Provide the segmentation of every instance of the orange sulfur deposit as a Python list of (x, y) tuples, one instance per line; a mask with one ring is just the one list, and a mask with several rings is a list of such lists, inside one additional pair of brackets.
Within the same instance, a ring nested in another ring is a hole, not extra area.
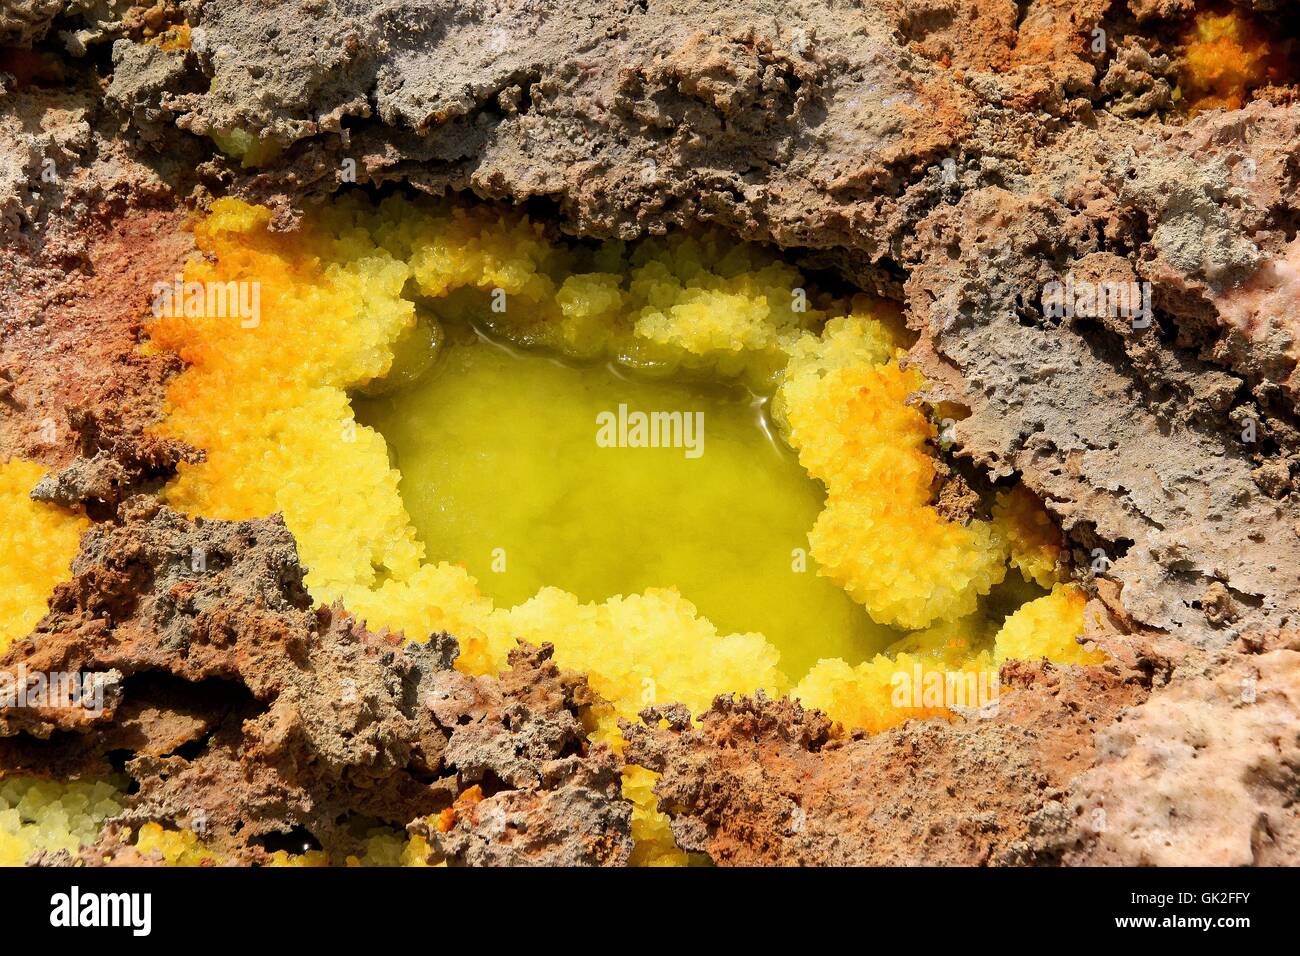
[(1194, 112), (1215, 109), (1235, 110), (1244, 106), (1251, 91), (1266, 84), (1283, 82), (1289, 73), (1289, 53), (1295, 42), (1291, 40), (1277, 41), (1239, 8), (1220, 13), (1208, 11), (1199, 13), (1186, 33), (1181, 89), (1190, 109)]

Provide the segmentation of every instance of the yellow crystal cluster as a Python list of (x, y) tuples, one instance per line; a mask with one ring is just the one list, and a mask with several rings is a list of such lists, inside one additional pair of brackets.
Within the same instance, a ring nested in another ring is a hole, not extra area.
[(821, 660), (791, 692), (806, 706), (820, 709), (846, 725), (877, 732), (911, 718), (946, 716), (956, 707), (977, 708), (993, 703), (999, 697), (998, 669), (1005, 659), (1046, 659), (1064, 664), (1101, 664), (1106, 658), (1097, 648), (1079, 645), (1075, 639), (1083, 632), (1085, 596), (1076, 585), (1057, 585), (1049, 594), (1026, 603), (1006, 619), (989, 648), (979, 637), (979, 623), (968, 620), (946, 623), (905, 637), (881, 654), (852, 668), (842, 660)]
[[(187, 829), (167, 829), (154, 821), (141, 826), (135, 840), (135, 847), (144, 854), (157, 853), (166, 866), (217, 866), (232, 865), (229, 858), (206, 844), (199, 834)], [(362, 838), (363, 850), (360, 856), (350, 855), (340, 862), (348, 866), (424, 866), (429, 849), (422, 836), (406, 838), (387, 828), (374, 828)], [(270, 855), (266, 865), (273, 867), (318, 867), (331, 865), (331, 856), (323, 850), (307, 850), (296, 853), (279, 850)]]
[(62, 783), (26, 777), (11, 777), (0, 782), (0, 866), (22, 866), (37, 852), (65, 850), (73, 854), (96, 840), (104, 822), (123, 811), (123, 798), (119, 790), (109, 782), (82, 782)]
[(70, 578), (70, 564), (78, 548), (80, 537), (88, 523), (86, 518), (56, 506), (31, 500), (30, 493), (46, 472), (41, 466), (32, 462), (15, 460), (0, 465), (0, 654), (15, 640), (27, 635), (48, 610), (47, 603), (53, 588)]
[(1105, 662), (1105, 654), (1095, 647), (1079, 644), (1077, 639), (1083, 629), (1086, 597), (1078, 586), (1070, 584), (1056, 584), (1048, 595), (1027, 603), (1009, 616), (997, 636), (994, 652), (998, 663), (1011, 659), (1033, 660), (1043, 658), (1062, 664), (1095, 665)]
[(1006, 542), (1011, 566), (1020, 571), (1023, 579), (1050, 590), (1058, 581), (1059, 567), (1063, 546), (1061, 534), (1040, 501), (1024, 487), (1019, 485), (997, 494), (992, 508), (993, 526), (997, 535)]
[(823, 573), (839, 584), (878, 621), (912, 630), (960, 618), (975, 612), (977, 601), (1005, 576), (1005, 548), (989, 522), (973, 521), (965, 526), (942, 517), (931, 504), (936, 467), (928, 446), (937, 437), (933, 423), (907, 400), (925, 384), (915, 369), (903, 369), (875, 320), (856, 312), (828, 322), (821, 338), (806, 337), (790, 361), (778, 393), (779, 411), (788, 422), (789, 437), (807, 471), (827, 486), (827, 504), (808, 537)]
[(1207, 10), (1197, 13), (1184, 38), (1185, 48), (1180, 79), (1180, 92), (1193, 112), (1216, 109), (1235, 110), (1244, 106), (1251, 91), (1270, 82), (1281, 82), (1295, 73), (1288, 61), (1295, 42), (1274, 37), (1248, 13), (1236, 7), (1220, 12)]

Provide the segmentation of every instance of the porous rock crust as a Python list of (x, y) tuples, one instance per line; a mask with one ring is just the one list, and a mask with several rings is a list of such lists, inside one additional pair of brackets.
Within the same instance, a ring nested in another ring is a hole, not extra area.
[[(445, 633), (404, 645), (399, 636), (368, 632), (340, 608), (312, 608), (292, 539), (278, 517), (241, 522), (190, 520), (143, 498), (127, 503), (120, 524), (101, 523), (86, 535), (69, 583), (57, 587), (49, 612), (30, 639), (16, 643), (0, 662), (13, 683), (26, 674), (82, 674), (102, 685), (99, 701), (82, 697), (82, 706), (16, 707), (0, 709), (0, 765), (6, 773), (104, 777), (120, 766), (136, 786), (118, 826), (151, 822), (192, 830), (197, 819), (209, 847), (246, 863), (263, 859), (266, 838), (303, 829), (334, 855), (352, 849), (351, 817), (402, 827), (447, 808), (465, 790), (477, 784), (528, 839), (510, 849), (511, 863), (620, 864), (631, 854), (630, 807), (619, 794), (620, 762), (606, 744), (587, 744), (583, 715), (599, 702), (581, 677), (556, 668), (549, 647), (519, 646), (501, 678), (468, 677), (451, 668), (459, 648)], [(472, 848), (477, 830), (494, 824), (475, 817), (437, 834), (433, 859), (494, 864), (507, 856), (503, 847)]]
[[(721, 773), (716, 745), (750, 705), (779, 744), (751, 755), (761, 768), (780, 756), (828, 783), (819, 799), (807, 797), (805, 835), (791, 841), (709, 822), (711, 810), (670, 795), (683, 840), (723, 861), (1129, 862), (1296, 862), (1293, 771), (1296, 728), (1295, 651), (1286, 644), (1300, 600), (1296, 401), (1300, 108), (1287, 88), (1230, 113), (1172, 111), (1178, 37), (1194, 7), (1183, 0), (974, 2), (931, 0), (588, 3), (400, 4), (297, 0), (269, 7), (246, 0), (210, 0), (170, 10), (196, 28), (189, 50), (150, 46), (124, 21), (80, 42), (116, 40), (102, 90), (83, 61), (63, 56), (66, 78), (9, 58), (0, 118), (0, 208), (5, 227), (0, 451), (60, 467), (46, 497), (101, 501), (109, 512), (195, 449), (144, 447), (141, 426), (156, 418), (175, 359), (136, 353), (150, 282), (168, 278), (187, 253), (183, 207), (219, 190), (270, 203), (287, 229), (304, 201), (356, 181), (549, 203), (562, 227), (582, 235), (631, 237), (703, 221), (793, 250), (807, 265), (833, 267), (864, 287), (901, 298), (918, 340), (910, 355), (932, 383), (926, 398), (961, 406), (955, 452), (989, 479), (1018, 475), (1060, 519), (1094, 593), (1088, 628), (1113, 657), (1104, 669), (1013, 669), (1011, 702), (986, 719), (910, 725), (869, 740), (798, 745), (809, 717), (771, 701), (709, 712), (701, 730), (664, 731), (637, 744), (638, 758), (664, 768), (668, 795), (691, 773)], [(1140, 330), (1125, 318), (1048, 315), (1042, 288), (1067, 274), (1084, 281), (1150, 283), (1155, 322)], [(5, 0), (5, 42), (77, 51), (80, 5)], [(967, 824), (959, 800), (932, 800), (931, 781), (994, 763), (987, 821)], [(915, 850), (908, 826), (863, 830), (852, 801), (895, 806), (949, 835)], [(205, 138), (242, 131), (260, 138), (248, 168), (215, 154)], [(1222, 786), (1163, 756), (1190, 748), (1225, 754)], [(88, 444), (82, 425), (114, 413), (123, 423), (110, 441)], [(766, 820), (784, 800), (762, 775), (751, 780)], [(1068, 761), (1052, 757), (1061, 739), (1078, 746)], [(65, 174), (46, 183), (46, 159)]]
[(659, 728), (664, 713), (652, 708), (643, 714), (646, 724), (625, 723), (628, 759), (662, 773), (655, 791), (673, 816), (673, 833), (683, 848), (732, 865), (1181, 865), (1193, 860), (1209, 865), (1284, 865), (1293, 860), (1299, 815), (1291, 798), (1296, 782), (1297, 661), (1293, 650), (1215, 660), (1206, 677), (1183, 677), (1153, 693), (1170, 675), (1169, 647), (1148, 646), (1135, 668), (1112, 663), (1103, 667), (1059, 668), (1047, 663), (1012, 662), (1003, 667), (1004, 695), (992, 709), (943, 721), (913, 721), (873, 736), (838, 736), (823, 717), (789, 700), (720, 697), (695, 726), (681, 713)]

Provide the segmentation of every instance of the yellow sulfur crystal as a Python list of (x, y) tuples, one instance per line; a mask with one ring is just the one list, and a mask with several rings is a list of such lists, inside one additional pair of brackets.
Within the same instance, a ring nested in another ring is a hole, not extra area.
[(120, 813), (123, 807), (121, 794), (112, 784), (104, 781), (63, 783), (27, 777), (12, 777), (0, 782), (0, 866), (22, 866), (36, 852), (65, 850), (73, 854), (96, 840), (104, 821)]
[(28, 495), (46, 472), (42, 467), (32, 462), (14, 460), (0, 465), (0, 654), (15, 640), (27, 635), (48, 610), (48, 599), (55, 585), (70, 579), (70, 564), (77, 551), (81, 535), (89, 523), (84, 517), (46, 503), (33, 501)]
[(1092, 646), (1079, 644), (1076, 639), (1084, 630), (1084, 609), (1088, 599), (1080, 587), (1073, 584), (1057, 584), (1050, 594), (1027, 603), (1007, 618), (995, 640), (995, 655), (998, 663), (1010, 659), (1036, 660), (1042, 657), (1059, 664), (1095, 665), (1106, 661), (1104, 653)]
[(1058, 565), (1063, 549), (1061, 533), (1040, 501), (1024, 486), (1016, 486), (1008, 491), (999, 492), (993, 506), (993, 524), (998, 533), (1005, 538), (1009, 549), (1011, 566), (1019, 570), (1026, 581), (1033, 582), (1048, 590), (1058, 581)]

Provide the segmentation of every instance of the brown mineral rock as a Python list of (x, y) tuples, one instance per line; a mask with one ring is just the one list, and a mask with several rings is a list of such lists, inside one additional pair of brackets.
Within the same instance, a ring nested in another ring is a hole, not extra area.
[(517, 648), (502, 678), (468, 678), (451, 668), (459, 649), (447, 634), (404, 646), (399, 636), (368, 632), (339, 608), (311, 608), (292, 540), (278, 518), (241, 522), (190, 520), (141, 498), (124, 505), (121, 524), (100, 524), (86, 535), (70, 581), (56, 590), (49, 613), (29, 640), (16, 642), (0, 664), (13, 681), (23, 674), (89, 674), (110, 687), (108, 694), (83, 694), (82, 706), (12, 707), (0, 711), (0, 772), (106, 774), (117, 760), (138, 787), (121, 822), (161, 821), (182, 827), (199, 818), (212, 847), (255, 857), (263, 838), (303, 827), (326, 847), (346, 847), (347, 816), (359, 813), (399, 827), (447, 807), (470, 783), (492, 787), (491, 804), (509, 807), (509, 816), (539, 819), (514, 852), (474, 850), (469, 830), (495, 825), (488, 818), (446, 836), (447, 854), (482, 864), (528, 858), (576, 863), (624, 862), (630, 851), (630, 809), (618, 792), (619, 761), (606, 746), (588, 747), (581, 715), (598, 700), (582, 679), (553, 665), (549, 646)]
[(729, 865), (978, 865), (1018, 861), (1034, 815), (1094, 761), (1093, 729), (1112, 721), (1123, 707), (1145, 700), (1148, 685), (1138, 672), (1117, 668), (1065, 668), (1016, 662), (1003, 669), (1008, 688), (990, 713), (952, 721), (916, 721), (871, 737), (839, 734), (822, 716), (785, 699), (719, 697), (694, 726), (680, 719), (661, 730), (654, 727), (663, 714), (653, 709), (642, 715), (648, 724), (624, 723), (628, 760), (662, 774), (656, 788), (680, 845)]

